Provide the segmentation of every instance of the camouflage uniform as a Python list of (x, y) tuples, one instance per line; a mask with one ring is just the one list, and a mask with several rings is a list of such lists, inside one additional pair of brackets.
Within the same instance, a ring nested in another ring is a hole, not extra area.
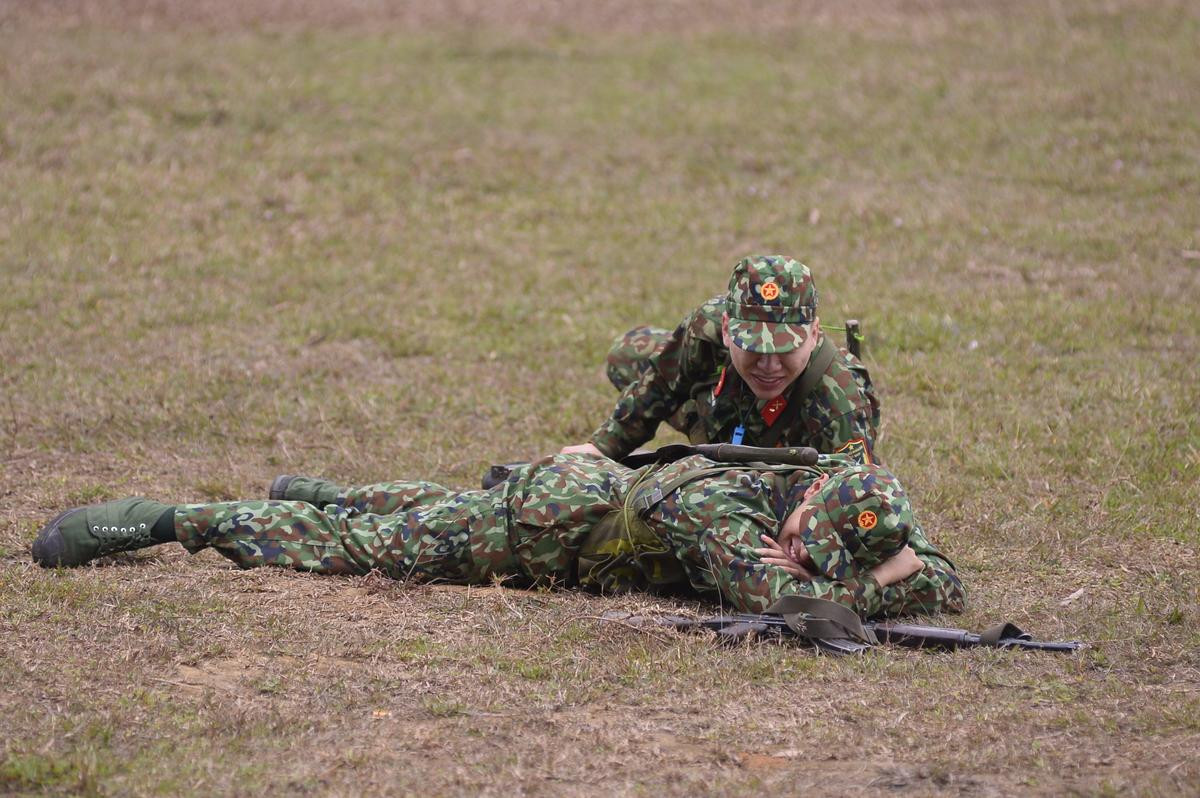
[[(632, 500), (700, 468), (710, 471), (661, 497), (642, 517), (658, 553), (634, 557), (639, 576), (624, 587), (686, 589), (717, 596), (739, 610), (761, 612), (782, 595), (803, 594), (839, 601), (866, 616), (958, 610), (964, 593), (952, 566), (910, 520), (903, 534), (926, 566), (903, 583), (881, 588), (858, 561), (832, 556), (826, 528), (813, 537), (814, 560), (830, 567), (815, 581), (797, 581), (781, 568), (761, 562), (753, 550), (762, 546), (760, 534), (776, 535), (789, 510), (801, 501), (805, 490), (823, 472), (846, 470), (847, 461), (827, 457), (820, 469), (778, 468), (774, 470), (712, 463), (696, 455), (669, 465), (632, 470), (594, 456), (561, 454), (515, 469), (506, 481), (487, 491), (453, 491), (428, 482), (398, 482), (343, 490), (335, 503), (322, 508), (296, 501), (258, 501), (178, 506), (175, 518), (177, 539), (192, 552), (210, 546), (242, 567), (271, 565), (332, 574), (363, 574), (376, 569), (396, 579), (473, 584), (502, 580), (524, 586), (547, 585), (606, 587), (580, 568), (581, 553), (594, 543), (596, 530), (629, 510)], [(877, 466), (868, 466), (889, 488), (907, 506), (896, 480)]]
[[(729, 442), (739, 424), (744, 430), (745, 445), (762, 445), (774, 422), (786, 425), (777, 435), (776, 445), (810, 446), (824, 452), (835, 452), (855, 440), (863, 440), (871, 451), (879, 421), (879, 406), (868, 371), (859, 360), (827, 339), (824, 345), (833, 347), (832, 359), (807, 395), (797, 396), (805, 375), (801, 375), (783, 394), (783, 400), (759, 401), (732, 367), (729, 352), (722, 339), (722, 316), (729, 313), (735, 345), (752, 352), (786, 352), (803, 342), (816, 312), (817, 294), (806, 266), (779, 256), (759, 256), (741, 261), (733, 273), (728, 293), (709, 299), (672, 331), (642, 326), (630, 331), (616, 341), (607, 358), (607, 376), (621, 393), (611, 417), (594, 432), (590, 441), (607, 455), (619, 459), (654, 437), (659, 423), (665, 421), (697, 443)], [(792, 402), (800, 402), (799, 409), (781, 409)]]

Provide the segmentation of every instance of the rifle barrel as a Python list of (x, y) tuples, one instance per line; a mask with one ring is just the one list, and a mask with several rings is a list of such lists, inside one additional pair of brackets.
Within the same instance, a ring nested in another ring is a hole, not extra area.
[(964, 629), (884, 622), (866, 623), (866, 627), (871, 629), (880, 641), (911, 647), (961, 648), (980, 644), (979, 636)]
[(1001, 638), (996, 645), (1001, 648), (1015, 648), (1061, 652), (1075, 652), (1083, 645), (1078, 641), (1048, 641), (1028, 640), (1017, 638)]
[[(980, 635), (965, 629), (878, 621), (864, 623), (864, 628), (874, 632), (880, 643), (890, 643), (906, 647), (952, 649), (965, 648), (984, 645)], [(734, 623), (752, 623), (776, 630), (781, 634), (790, 634), (790, 630), (782, 616), (750, 613), (742, 613), (706, 619), (701, 623), (711, 629)], [(1020, 638), (1008, 637), (997, 640), (994, 647), (1061, 652), (1075, 652), (1082, 645), (1077, 641), (1042, 641)]]

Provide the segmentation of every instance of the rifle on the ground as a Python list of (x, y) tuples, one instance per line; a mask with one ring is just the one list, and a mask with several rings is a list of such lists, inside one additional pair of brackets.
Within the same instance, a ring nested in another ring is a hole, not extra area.
[(676, 616), (636, 616), (617, 612), (605, 614), (604, 619), (642, 627), (666, 627), (678, 630), (714, 630), (722, 643), (735, 644), (754, 636), (779, 639), (794, 638), (807, 640), (823, 652), (835, 654), (861, 654), (877, 643), (890, 643), (913, 648), (955, 649), (979, 646), (1059, 652), (1074, 652), (1083, 645), (1077, 641), (1056, 642), (1034, 640), (1031, 635), (1010, 623), (997, 624), (981, 634), (962, 629), (930, 626), (889, 621), (861, 621), (854, 612), (833, 602), (801, 596), (788, 596), (778, 601), (764, 614), (739, 613), (698, 619)]

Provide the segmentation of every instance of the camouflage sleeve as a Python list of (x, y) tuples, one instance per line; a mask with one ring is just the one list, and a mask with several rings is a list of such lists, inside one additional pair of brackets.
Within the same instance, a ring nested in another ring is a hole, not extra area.
[(964, 609), (966, 600), (965, 591), (952, 563), (928, 540), (920, 526), (916, 525), (911, 533), (909, 543), (925, 565), (923, 570), (903, 581), (883, 589), (877, 614), (881, 616), (893, 616), (905, 614), (930, 614), (942, 612), (960, 612)]
[(951, 565), (939, 556), (917, 555), (926, 563), (923, 570), (901, 582), (882, 588), (870, 574), (834, 582), (821, 578), (810, 581), (798, 581), (780, 594), (795, 593), (835, 601), (855, 610), (862, 618), (875, 618), (914, 614), (931, 614), (962, 611), (965, 603), (965, 594), (961, 584)]
[(763, 523), (768, 519), (756, 513), (732, 512), (715, 520), (713, 526), (701, 533), (696, 540), (697, 546), (682, 558), (694, 587), (715, 590), (738, 611), (762, 613), (780, 596), (792, 590), (797, 581), (780, 567), (764, 564), (754, 550), (762, 546), (761, 534), (776, 535), (777, 523)]
[(592, 435), (591, 442), (607, 456), (613, 459), (620, 459), (654, 436), (659, 424), (671, 416), (689, 398), (692, 385), (703, 377), (704, 349), (709, 345), (691, 332), (697, 323), (698, 310), (680, 324), (663, 347), (649, 357), (647, 370), (623, 390), (612, 414)]
[[(865, 618), (880, 612), (883, 591), (872, 576), (833, 581), (822, 578), (810, 581), (797, 579), (780, 567), (763, 563), (753, 549), (763, 545), (757, 541), (751, 545), (729, 545), (731, 538), (726, 534), (710, 535), (707, 549), (710, 571), (722, 596), (740, 611), (760, 613), (765, 611), (781, 596), (792, 594), (808, 595), (838, 602), (854, 610)], [(772, 534), (774, 530), (761, 530)]]
[(965, 606), (965, 592), (959, 579), (950, 564), (942, 558), (919, 555), (926, 565), (923, 570), (901, 582), (882, 589), (878, 609), (871, 615), (885, 617), (909, 614), (961, 613)]
[(882, 590), (872, 576), (834, 581), (823, 579), (809, 581), (796, 579), (780, 567), (763, 563), (754, 549), (762, 547), (761, 534), (777, 535), (778, 521), (757, 512), (735, 511), (714, 518), (711, 526), (695, 539), (699, 547), (689, 546), (678, 553), (696, 588), (717, 590), (738, 611), (762, 613), (782, 595), (801, 594), (838, 601), (866, 617), (878, 613), (882, 602)]
[(857, 441), (863, 441), (872, 460), (874, 456), (874, 443), (878, 428), (868, 415), (856, 410), (842, 415), (823, 429), (823, 439), (816, 443), (815, 447), (820, 451), (835, 452)]

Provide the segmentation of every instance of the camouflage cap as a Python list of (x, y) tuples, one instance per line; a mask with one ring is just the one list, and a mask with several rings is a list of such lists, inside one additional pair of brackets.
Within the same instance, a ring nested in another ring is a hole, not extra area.
[(736, 347), (752, 352), (767, 354), (789, 352), (803, 344), (810, 334), (812, 321), (816, 318), (817, 292), (808, 267), (790, 258), (774, 255), (747, 257), (737, 264), (730, 279), (726, 305), (730, 334)]
[(800, 530), (800, 536), (818, 571), (829, 579), (839, 580), (855, 575), (880, 563), (900, 551), (908, 542), (913, 526), (911, 506), (899, 482), (891, 472), (881, 466), (870, 464), (851, 468), (833, 475), (809, 501), (817, 508)]

